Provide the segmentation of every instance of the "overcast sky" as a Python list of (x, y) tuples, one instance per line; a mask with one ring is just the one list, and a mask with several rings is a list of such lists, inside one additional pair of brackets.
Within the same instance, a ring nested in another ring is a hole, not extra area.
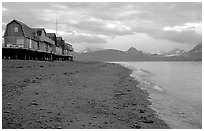
[(86, 47), (93, 48), (109, 48), (122, 50), (126, 50), (132, 46), (145, 52), (154, 53), (164, 51), (169, 51), (175, 48), (181, 48), (179, 49), (189, 50), (197, 44), (199, 44), (202, 40), (202, 3), (128, 3), (103, 3), (99, 2), (95, 3), (42, 3), (4, 3), (2, 5), (2, 28), (5, 29), (7, 23), (14, 19), (19, 20), (31, 27), (44, 27), (47, 32), (56, 32), (56, 18), (57, 20), (58, 36), (62, 36), (65, 40), (73, 45), (76, 51), (83, 51)]

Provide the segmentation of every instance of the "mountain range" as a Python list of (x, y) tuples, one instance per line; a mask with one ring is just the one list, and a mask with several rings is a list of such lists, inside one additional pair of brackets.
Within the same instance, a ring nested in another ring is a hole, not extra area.
[(167, 52), (162, 52), (155, 55), (166, 56), (180, 56), (185, 55), (186, 51), (176, 48), (174, 50)]
[(191, 50), (189, 51), (188, 52), (183, 50), (177, 49), (175, 49), (169, 52), (166, 52), (158, 54), (151, 54), (145, 53), (142, 51), (140, 51), (133, 47), (129, 48), (127, 51), (123, 51), (112, 49), (104, 49), (92, 50), (89, 48), (88, 47), (89, 50), (81, 53), (74, 52), (74, 54), (75, 60), (86, 61), (202, 61), (202, 43), (201, 43), (197, 45)]

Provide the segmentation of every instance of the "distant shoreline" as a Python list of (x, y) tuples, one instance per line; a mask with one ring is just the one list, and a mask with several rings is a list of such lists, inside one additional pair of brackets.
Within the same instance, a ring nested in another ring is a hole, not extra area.
[(2, 60), (2, 129), (44, 129), (42, 128), (55, 129), (60, 128), (67, 129), (117, 129), (141, 128), (150, 129), (161, 128), (159, 129), (169, 128), (166, 123), (158, 118), (153, 110), (149, 108), (150, 102), (148, 93), (137, 87), (138, 82), (128, 75), (131, 75), (131, 70), (117, 64), (113, 64), (101, 62), (60, 62), (36, 61)]

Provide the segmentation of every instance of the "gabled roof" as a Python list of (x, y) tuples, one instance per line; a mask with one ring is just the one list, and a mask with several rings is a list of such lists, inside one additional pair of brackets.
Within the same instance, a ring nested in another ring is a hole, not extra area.
[(14, 19), (14, 20), (9, 23), (8, 25), (14, 22), (18, 23), (22, 28), (23, 32), (25, 37), (32, 39), (36, 40), (35, 39), (34, 34), (35, 34), (35, 30), (31, 28), (25, 24), (19, 21)]
[(73, 51), (74, 50), (71, 44), (70, 44), (66, 42), (65, 41), (64, 49), (71, 51)]
[[(14, 19), (15, 20), (12, 20), (9, 24), (8, 22), (7, 27), (8, 25), (13, 23), (14, 22), (15, 22), (20, 25), (23, 31), (24, 37), (26, 37), (32, 39), (36, 41), (45, 41), (52, 44), (56, 44), (57, 46), (61, 46), (63, 48), (65, 47), (65, 39), (64, 41), (62, 37), (57, 37), (55, 33), (46, 33), (45, 29), (43, 28), (32, 28), (23, 23), (19, 21)], [(43, 37), (36, 36), (37, 31), (44, 31), (46, 35), (47, 36)], [(66, 46), (67, 46), (66, 48), (70, 47), (73, 48), (72, 45), (68, 44)], [(56, 37), (57, 42), (56, 43), (53, 41), (56, 41), (52, 38)], [(48, 38), (49, 37), (51, 38)]]
[(60, 41), (58, 42), (63, 41), (63, 38), (61, 37), (57, 37), (57, 41)]
[(41, 31), (42, 32), (43, 30), (46, 36), (46, 32), (44, 28), (32, 28), (36, 31), (34, 32)]
[(47, 33), (47, 35), (46, 33), (47, 37), (57, 37), (55, 33)]
[(60, 47), (64, 48), (64, 42), (65, 42), (62, 37), (57, 37), (57, 46), (62, 46)]
[(55, 33), (47, 33), (46, 36), (56, 42), (54, 43), (57, 44), (57, 38)]

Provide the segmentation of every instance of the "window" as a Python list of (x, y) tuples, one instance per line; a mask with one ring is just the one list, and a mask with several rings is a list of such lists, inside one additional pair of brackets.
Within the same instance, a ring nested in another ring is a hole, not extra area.
[(18, 27), (14, 27), (14, 32), (18, 32)]
[(11, 27), (11, 31), (14, 32), (18, 32), (18, 27)]
[(41, 31), (37, 31), (37, 35), (40, 36), (41, 36), (42, 32)]

